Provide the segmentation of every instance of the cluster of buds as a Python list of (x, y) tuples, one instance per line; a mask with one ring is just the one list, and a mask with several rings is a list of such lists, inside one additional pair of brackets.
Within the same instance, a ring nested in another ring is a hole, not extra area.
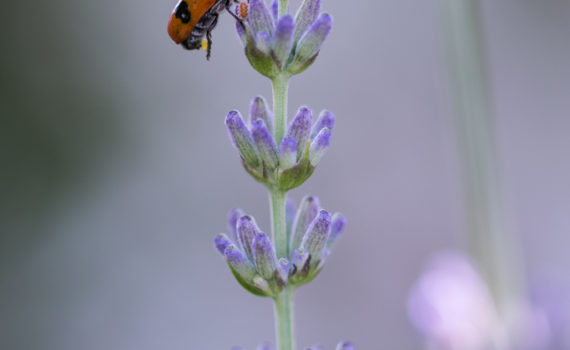
[(276, 188), (282, 191), (286, 191), (299, 186), (310, 177), (316, 166), (324, 155), (330, 144), (335, 119), (333, 113), (327, 110), (321, 112), (315, 123), (313, 123), (313, 113), (308, 107), (301, 107), (290, 124), (286, 134), (278, 146), (273, 135), (273, 117), (267, 108), (267, 104), (262, 97), (255, 97), (251, 103), (248, 125), (243, 119), (238, 110), (230, 111), (227, 116), (225, 122), (230, 136), (236, 149), (239, 151), (245, 170), (257, 180), (272, 188)]
[[(335, 349), (336, 350), (354, 350), (354, 346), (349, 342), (344, 341), (339, 343), (338, 344)], [(256, 350), (273, 350), (273, 348), (270, 344), (266, 343), (264, 343), (257, 346)], [(323, 346), (318, 345), (314, 345), (306, 349), (307, 350), (324, 350)], [(231, 350), (243, 350), (243, 348), (236, 346), (237, 347), (232, 347)]]
[(302, 201), (296, 213), (293, 205), (289, 200), (287, 206), (287, 215), (289, 244), (287, 257), (277, 257), (275, 248), (269, 236), (261, 231), (252, 216), (246, 214), (240, 209), (232, 209), (228, 216), (228, 225), (229, 235), (221, 232), (214, 240), (216, 249), (222, 254), (236, 279), (245, 289), (256, 295), (273, 297), (280, 293), (286, 285), (292, 285), (299, 286), (312, 280), (320, 271), (334, 244), (345, 228), (346, 218), (338, 212), (332, 215), (320, 208), (318, 197), (306, 196)]
[[(320, 0), (305, 0), (294, 17), (287, 13), (278, 19), (277, 6), (277, 0), (273, 2), (270, 11), (266, 6), (263, 0), (250, 0), (247, 18), (243, 23), (237, 23), (237, 32), (245, 48), (245, 54), (253, 68), (266, 77), (273, 78), (284, 72), (291, 75), (300, 73), (309, 67), (315, 60), (320, 50), (322, 44), (330, 32), (332, 25), (332, 18), (327, 14), (320, 14)], [(244, 10), (238, 10), (238, 15)]]

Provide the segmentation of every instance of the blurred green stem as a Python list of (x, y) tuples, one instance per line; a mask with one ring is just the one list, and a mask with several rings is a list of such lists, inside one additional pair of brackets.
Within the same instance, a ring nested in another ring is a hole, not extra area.
[(289, 0), (279, 0), (278, 14), (278, 18), (280, 18), (284, 15), (285, 15), (287, 11), (288, 1)]
[[(486, 70), (479, 5), (477, 0), (441, 0), (446, 38), (446, 55), (454, 107), (454, 119), (463, 171), (469, 233), (469, 247), (472, 255), (480, 266), (494, 298), (499, 315), (504, 322), (510, 309), (523, 295), (523, 278), (519, 258), (517, 241), (505, 223), (494, 137), (494, 127), (489, 84)], [(496, 347), (503, 348), (503, 344)]]

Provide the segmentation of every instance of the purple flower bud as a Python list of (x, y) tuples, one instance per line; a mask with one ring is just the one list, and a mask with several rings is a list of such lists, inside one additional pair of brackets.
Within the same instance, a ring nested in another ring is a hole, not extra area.
[(229, 232), (231, 236), (231, 238), (234, 242), (238, 242), (237, 235), (237, 222), (239, 218), (245, 214), (242, 210), (238, 208), (234, 208), (228, 212), (227, 223)]
[(291, 244), (290, 246), (292, 250), (299, 247), (308, 228), (312, 222), (316, 217), (320, 209), (320, 205), (319, 200), (316, 196), (306, 196), (301, 200), (292, 228)]
[(318, 119), (317, 120), (313, 126), (311, 132), (311, 137), (310, 135), (311, 140), (314, 139), (321, 129), (325, 128), (325, 127), (332, 131), (334, 126), (335, 120), (334, 114), (331, 112), (327, 110), (323, 110), (319, 115)]
[(282, 68), (287, 61), (291, 53), (291, 50), (293, 46), (293, 33), (295, 25), (293, 19), (290, 15), (286, 15), (281, 18), (277, 24), (276, 30), (273, 39), (273, 57), (277, 62), (278, 65)]
[(295, 205), (293, 201), (290, 197), (287, 197), (286, 204), (286, 227), (288, 238), (290, 238), (292, 233), (291, 229), (293, 225), (293, 223), (295, 216)]
[(289, 274), (290, 268), (290, 264), (287, 258), (280, 258), (279, 261), (277, 268), (277, 276), (281, 285), (284, 286), (287, 282)]
[(287, 137), (297, 139), (297, 158), (299, 159), (302, 155), (306, 147), (306, 145), (309, 140), (311, 126), (313, 118), (312, 112), (309, 108), (305, 107), (301, 107), (298, 111), (295, 117), (292, 121), (288, 129)]
[(328, 35), (332, 27), (332, 18), (327, 14), (322, 14), (317, 20), (301, 38), (298, 42), (296, 48), (296, 55), (288, 69), (291, 73), (295, 74), (299, 73), (308, 67), (314, 60), (320, 49), (322, 44)]
[(330, 130), (326, 127), (320, 131), (315, 138), (311, 143), (309, 151), (309, 160), (312, 166), (316, 166), (322, 158), (326, 152), (330, 144), (330, 140), (332, 135)]
[(239, 346), (234, 346), (229, 350), (243, 350), (243, 348)]
[(259, 164), (259, 160), (255, 148), (252, 137), (239, 112), (234, 110), (229, 112), (225, 121), (229, 135), (233, 142), (234, 146), (239, 152), (244, 161), (253, 167), (257, 167)]
[(292, 274), (301, 278), (307, 275), (309, 270), (310, 257), (309, 252), (302, 248), (298, 248), (294, 250), (292, 257)]
[(261, 31), (257, 33), (256, 38), (256, 45), (257, 49), (263, 53), (265, 55), (270, 55), (271, 51), (271, 39), (270, 35), (266, 32), (265, 31)]
[(239, 218), (237, 224), (237, 232), (238, 242), (241, 248), (249, 259), (251, 261), (253, 261), (253, 239), (260, 231), (254, 219), (250, 215), (246, 215)]
[(249, 7), (248, 22), (254, 38), (258, 32), (266, 32), (271, 36), (273, 32), (274, 25), (272, 16), (266, 6), (263, 0), (249, 0)]
[(268, 343), (263, 343), (259, 345), (258, 345), (256, 349), (257, 350), (272, 350), (272, 346)]
[(217, 250), (223, 255), (227, 247), (232, 244), (230, 240), (226, 234), (222, 233), (221, 233), (216, 236), (216, 237), (214, 241), (214, 244)]
[(292, 167), (296, 164), (297, 154), (297, 142), (294, 138), (286, 137), (282, 140), (280, 147), (279, 164), (281, 169), (287, 169)]
[(236, 276), (241, 279), (244, 283), (253, 284), (253, 279), (256, 275), (255, 268), (247, 258), (235, 245), (231, 244), (226, 249), (224, 253), (227, 262), (230, 267)]
[(250, 107), (250, 124), (257, 120), (263, 120), (270, 131), (273, 130), (273, 116), (269, 110), (268, 111), (267, 103), (264, 98), (260, 96), (256, 96), (251, 102)]
[(307, 250), (311, 256), (311, 260), (315, 263), (321, 260), (321, 255), (330, 234), (331, 220), (331, 216), (326, 210), (321, 210), (317, 216), (312, 222), (302, 240), (301, 247)]
[(354, 350), (354, 345), (353, 347), (352, 343), (348, 342), (344, 341), (346, 342), (342, 342), (337, 345), (336, 350)]
[(267, 235), (262, 233), (256, 235), (253, 241), (254, 257), (254, 262), (258, 272), (259, 272), (262, 277), (268, 280), (273, 278), (276, 268), (277, 264), (277, 260), (274, 248), (272, 243)]
[(298, 41), (301, 37), (313, 23), (314, 23), (318, 16), (320, 11), (321, 1), (319, 0), (305, 0), (301, 6), (296, 14), (295, 19), (295, 29), (294, 40)]
[(331, 229), (331, 233), (327, 243), (327, 248), (332, 248), (332, 247), (336, 241), (340, 236), (344, 230), (346, 223), (346, 218), (340, 213), (335, 213), (332, 217)]
[(278, 157), (277, 147), (275, 143), (274, 138), (268, 130), (263, 120), (256, 120), (252, 125), (252, 135), (258, 150), (259, 156), (266, 166), (268, 168), (271, 170), (275, 169), (278, 165), (279, 160)]

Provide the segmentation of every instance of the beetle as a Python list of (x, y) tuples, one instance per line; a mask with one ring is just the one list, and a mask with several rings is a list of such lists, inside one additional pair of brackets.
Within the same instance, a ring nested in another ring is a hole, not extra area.
[(173, 10), (168, 23), (167, 30), (169, 35), (175, 43), (180, 44), (187, 50), (197, 50), (203, 47), (202, 42), (205, 35), (208, 43), (206, 47), (208, 60), (211, 55), (211, 48), (212, 44), (211, 33), (217, 23), (219, 15), (225, 8), (243, 27), (242, 19), (235, 15), (230, 8), (231, 4), (241, 0), (180, 0)]

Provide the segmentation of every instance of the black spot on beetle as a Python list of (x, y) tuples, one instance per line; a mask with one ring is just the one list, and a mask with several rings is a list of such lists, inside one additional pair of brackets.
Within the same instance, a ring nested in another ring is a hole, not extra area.
[(178, 5), (175, 12), (175, 17), (178, 18), (185, 24), (189, 23), (191, 19), (191, 14), (189, 10), (188, 9), (188, 5), (186, 1), (181, 1)]

